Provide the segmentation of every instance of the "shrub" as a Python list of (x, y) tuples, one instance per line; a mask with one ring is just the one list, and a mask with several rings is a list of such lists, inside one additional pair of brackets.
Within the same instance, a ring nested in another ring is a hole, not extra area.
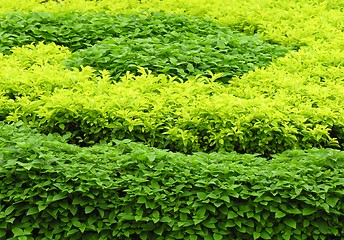
[(0, 122), (0, 162), (0, 220), (0, 237), (8, 239), (59, 239), (63, 238), (74, 239), (225, 239), (342, 239), (344, 226), (343, 180), (344, 152), (329, 150), (288, 151), (269, 160), (250, 155), (223, 153), (185, 155), (146, 147), (126, 140), (84, 148), (66, 144), (66, 139), (52, 135), (42, 136), (20, 125), (6, 125)]

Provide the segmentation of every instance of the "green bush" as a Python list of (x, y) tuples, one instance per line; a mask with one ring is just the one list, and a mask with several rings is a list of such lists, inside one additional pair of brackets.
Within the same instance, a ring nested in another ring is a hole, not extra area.
[(343, 197), (344, 152), (329, 149), (325, 150), (290, 151), (275, 156), (270, 160), (250, 155), (243, 155), (232, 153), (222, 153), (185, 155), (146, 147), (128, 140), (98, 145), (88, 148), (82, 148), (65, 143), (67, 136), (59, 137), (52, 135), (44, 136), (19, 125), (8, 125), (0, 122), (0, 239), (216, 239), (343, 239), (344, 207)]
[(138, 66), (144, 67), (158, 74), (161, 73), (179, 77), (185, 79), (189, 76), (202, 75), (209, 75), (209, 71), (216, 73), (225, 73), (218, 81), (227, 82), (234, 76), (239, 76), (251, 70), (268, 65), (273, 60), (286, 54), (291, 48), (271, 44), (263, 42), (257, 35), (249, 36), (236, 32), (207, 20), (181, 15), (172, 15), (157, 13), (138, 15), (109, 15), (102, 13), (91, 13), (82, 15), (78, 13), (50, 14), (46, 13), (33, 13), (27, 14), (17, 13), (6, 14), (0, 19), (3, 33), (0, 42), (0, 50), (5, 53), (10, 53), (11, 47), (24, 45), (43, 41), (47, 43), (51, 42), (67, 47), (75, 53), (66, 63), (68, 67), (91, 66), (98, 70), (108, 69), (116, 81), (128, 71), (136, 74)]

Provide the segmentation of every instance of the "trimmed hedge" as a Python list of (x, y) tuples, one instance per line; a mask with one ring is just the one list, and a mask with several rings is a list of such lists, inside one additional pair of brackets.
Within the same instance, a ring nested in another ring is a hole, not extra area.
[(259, 153), (267, 155), (290, 149), (307, 149), (313, 147), (335, 147), (343, 150), (344, 122), (344, 102), (338, 101), (343, 95), (344, 87), (329, 81), (326, 86), (313, 84), (297, 86), (281, 81), (282, 86), (275, 95), (265, 96), (260, 93), (255, 93), (257, 87), (268, 92), (279, 88), (270, 82), (257, 79), (255, 86), (240, 79), (227, 86), (215, 82), (217, 74), (211, 78), (197, 77), (184, 82), (163, 75), (155, 76), (141, 69), (141, 77), (129, 73), (118, 82), (113, 83), (108, 73), (104, 70), (101, 77), (97, 77), (93, 74), (95, 70), (87, 66), (80, 70), (66, 71), (62, 64), (63, 59), (70, 56), (68, 49), (52, 44), (46, 45), (42, 44), (13, 48), (13, 54), (0, 56), (0, 102), (0, 117), (10, 122), (16, 122), (21, 120), (45, 133), (57, 132), (62, 134), (70, 132), (70, 142), (85, 146), (91, 145), (101, 140), (126, 139), (144, 142), (148, 145), (188, 153), (200, 151), (212, 152), (220, 150), (244, 153)]
[(269, 160), (251, 155), (243, 155), (232, 153), (224, 153), (184, 155), (151, 148), (125, 140), (83, 148), (65, 143), (66, 139), (52, 135), (44, 136), (21, 125), (8, 125), (0, 122), (0, 220), (0, 239), (217, 239), (343, 239), (344, 219), (344, 169), (344, 153), (332, 149), (300, 151), (288, 151)]

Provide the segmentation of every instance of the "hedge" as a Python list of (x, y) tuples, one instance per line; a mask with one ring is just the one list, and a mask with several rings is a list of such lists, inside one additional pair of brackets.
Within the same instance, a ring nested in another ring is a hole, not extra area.
[(252, 155), (231, 153), (222, 153), (185, 155), (147, 147), (127, 140), (101, 144), (88, 148), (83, 148), (65, 143), (67, 136), (41, 135), (19, 124), (9, 125), (0, 122), (1, 149), (0, 180), (0, 237), (7, 239), (196, 239), (343, 239), (344, 206), (343, 199), (344, 154), (340, 151), (330, 149), (301, 151), (290, 151), (274, 156), (269, 160)]
[[(216, 83), (216, 73), (212, 78), (202, 77), (194, 77), (185, 82), (162, 75), (156, 76), (141, 69), (141, 77), (129, 73), (118, 82), (114, 82), (106, 71), (102, 71), (102, 76), (97, 77), (91, 67), (85, 67), (81, 70), (65, 70), (62, 61), (72, 55), (67, 49), (53, 44), (46, 45), (42, 44), (13, 48), (13, 54), (0, 57), (1, 97), (0, 117), (12, 123), (21, 120), (45, 133), (57, 132), (62, 134), (70, 132), (70, 142), (84, 146), (91, 145), (102, 140), (121, 139), (125, 138), (146, 143), (151, 146), (189, 153), (199, 151), (211, 152), (221, 150), (245, 153), (259, 153), (267, 155), (290, 149), (305, 149), (313, 147), (330, 147), (343, 148), (344, 104), (339, 100), (343, 94), (344, 88), (334, 82), (325, 86), (308, 85), (301, 87), (287, 85), (273, 97), (267, 97), (257, 94), (253, 97), (245, 96), (245, 92), (252, 94), (257, 86), (268, 91), (272, 90), (272, 83), (258, 80), (256, 85), (242, 89), (235, 82), (227, 86)], [(297, 91), (303, 91), (303, 95)]]
[[(33, 16), (32, 12), (45, 12), (42, 16), (52, 16), (46, 12), (63, 15), (72, 11), (82, 13), (86, 11), (112, 15), (151, 12), (175, 13), (209, 19), (233, 30), (251, 35), (257, 34), (266, 42), (299, 49), (273, 61), (267, 68), (256, 68), (240, 77), (234, 77), (226, 87), (213, 82), (221, 76), (192, 77), (186, 82), (163, 75), (155, 76), (139, 68), (136, 75), (128, 73), (114, 85), (108, 72), (85, 67), (69, 70), (64, 69), (63, 62), (73, 55), (68, 49), (60, 46), (38, 43), (11, 49), (11, 56), (0, 56), (0, 119), (9, 122), (24, 122), (44, 133), (59, 132), (63, 138), (53, 135), (43, 136), (19, 125), (0, 124), (0, 239), (242, 239), (343, 239), (343, 151), (328, 149), (309, 149), (314, 147), (334, 147), (342, 149), (344, 140), (343, 101), (344, 25), (343, 4), (334, 0), (306, 1), (278, 1), (188, 0), (115, 1), (109, 0), (92, 1), (78, 0), (67, 1), (15, 0), (1, 0), (0, 14)], [(151, 148), (131, 141), (142, 141), (147, 145), (194, 153), (189, 155)], [(8, 40), (0, 22), (0, 43)], [(253, 152), (257, 155), (228, 153), (233, 150), (243, 153)], [(300, 148), (308, 149), (287, 151), (277, 155), (273, 153)], [(82, 146), (95, 145), (81, 148), (66, 142), (72, 142)], [(269, 159), (257, 154), (270, 155)], [(208, 154), (196, 151), (214, 152)]]

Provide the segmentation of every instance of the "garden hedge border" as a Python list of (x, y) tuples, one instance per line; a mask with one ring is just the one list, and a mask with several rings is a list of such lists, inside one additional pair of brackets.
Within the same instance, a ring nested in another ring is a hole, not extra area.
[(185, 155), (152, 148), (128, 141), (117, 141), (112, 144), (102, 144), (87, 148), (83, 148), (65, 143), (65, 138), (52, 135), (44, 136), (23, 126), (5, 124), (0, 122), (1, 149), (0, 182), (0, 239), (161, 239), (234, 239), (344, 239), (344, 195), (344, 152), (329, 149), (301, 151), (288, 151), (269, 160), (252, 155), (244, 155), (233, 153), (222, 153)]

